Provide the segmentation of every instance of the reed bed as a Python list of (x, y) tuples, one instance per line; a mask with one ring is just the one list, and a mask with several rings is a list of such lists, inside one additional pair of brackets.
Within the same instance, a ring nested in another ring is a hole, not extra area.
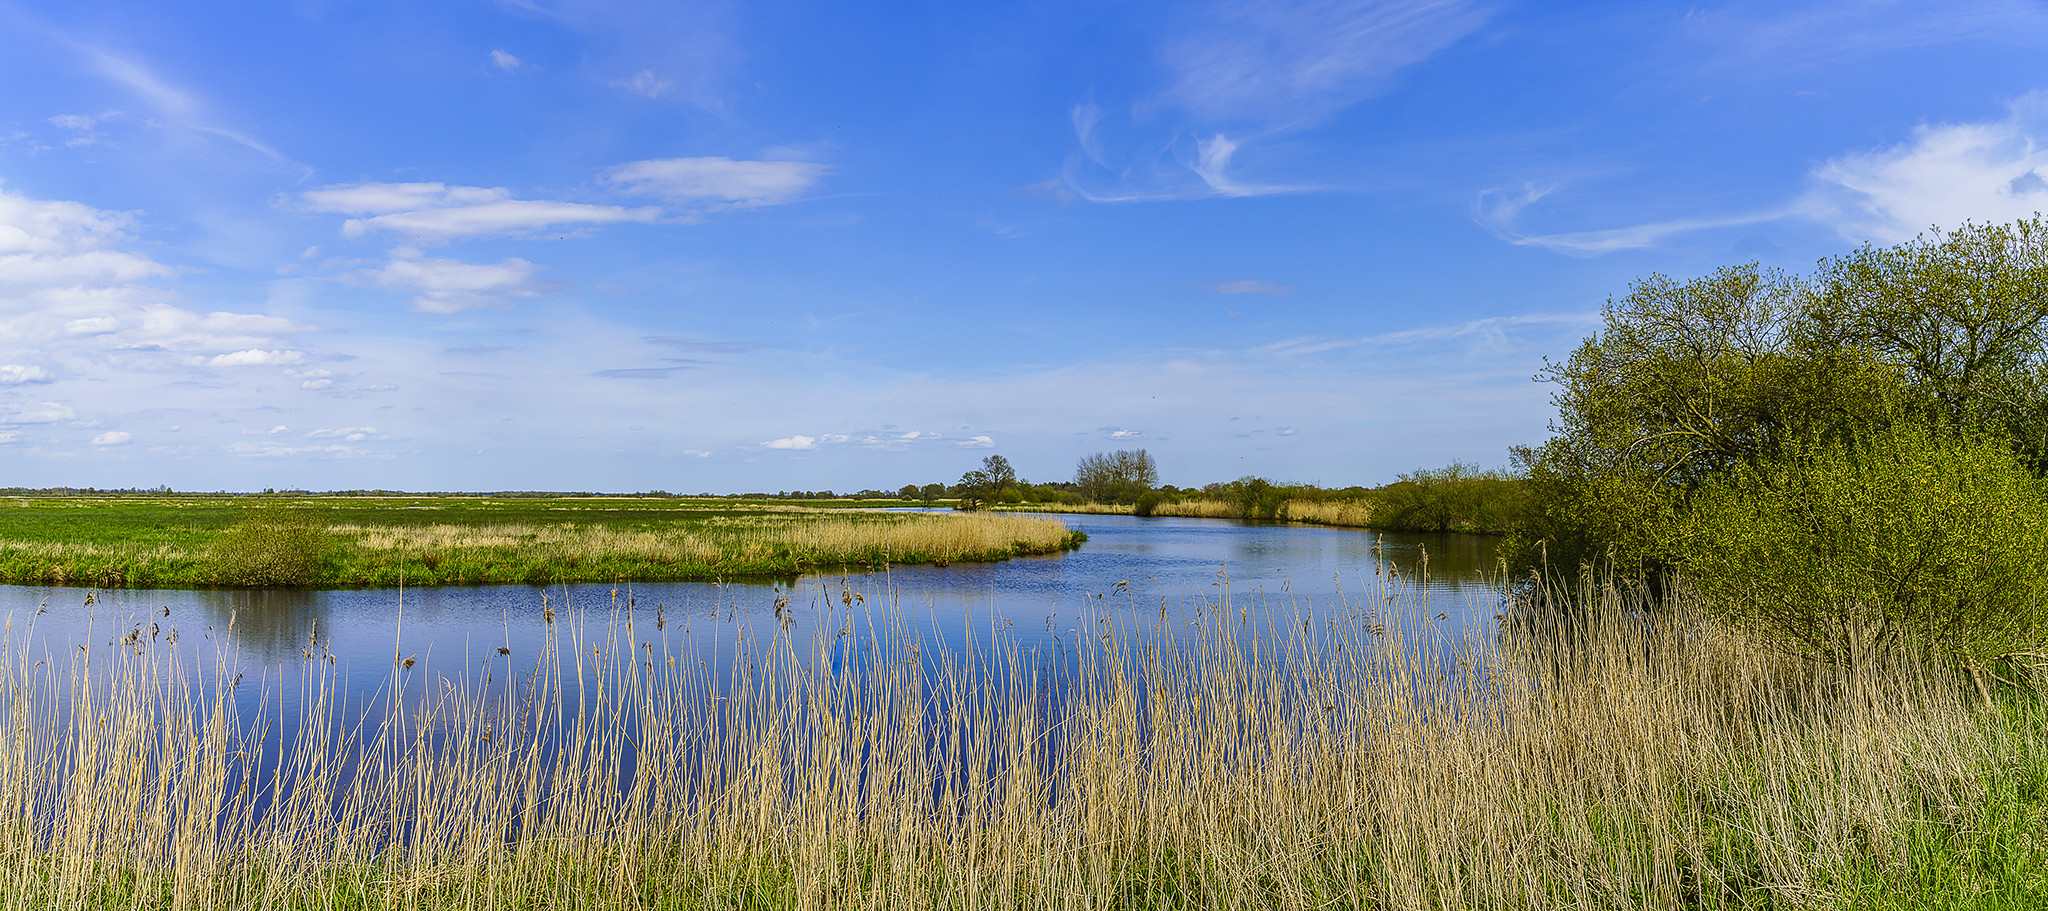
[[(1275, 516), (1276, 520), (1333, 526), (1371, 528), (1372, 505), (1369, 500), (1313, 500), (1291, 499), (1283, 502)], [(1222, 518), (1243, 518), (1243, 505), (1235, 501), (1224, 499), (1193, 498), (1158, 502), (1150, 515), (1166, 517)], [(1089, 502), (1076, 504), (1033, 504), (1005, 508), (1034, 512), (1088, 514), (1133, 514), (1134, 508), (1127, 504), (1106, 504)]]
[(8, 908), (498, 909), (503, 908), (1700, 908), (1921, 906), (2029, 907), (2048, 897), (2042, 812), (2048, 755), (2040, 702), (2017, 694), (1988, 707), (1941, 668), (1900, 654), (1867, 656), (1850, 667), (1802, 663), (1669, 603), (1648, 614), (1614, 591), (1588, 613), (1507, 621), (1493, 638), (1450, 637), (1430, 602), (1376, 587), (1330, 615), (1270, 614), (1228, 596), (1198, 604), (1199, 622), (1153, 624), (1133, 605), (1114, 607), (1056, 648), (1030, 650), (1003, 636), (944, 646), (909, 630), (883, 598), (843, 598), (846, 612), (781, 627), (716, 668), (637, 640), (630, 612), (583, 626), (553, 622), (546, 656), (528, 672), (503, 659), (496, 684), (399, 665), (367, 723), (338, 699), (334, 665), (309, 657), (300, 701), (240, 714), (231, 657), (194, 670), (145, 637), (81, 649), (71, 671), (11, 648), (0, 749), (0, 902)]
[[(1079, 546), (1086, 536), (1051, 518), (988, 514), (904, 514), (774, 507), (627, 525), (577, 521), (325, 522), (316, 510), (277, 511), (264, 518), (304, 524), (302, 534), (259, 536), (254, 544), (229, 552), (218, 545), (241, 525), (168, 543), (0, 540), (0, 582), (142, 587), (273, 585), (370, 586), (444, 584), (681, 581), (794, 576), (809, 569), (1002, 560), (1015, 556), (1058, 553)], [(266, 579), (264, 573), (277, 564), (277, 548), (295, 549), (306, 578)], [(256, 563), (256, 572), (245, 572), (242, 563)]]
[(1279, 513), (1280, 518), (1293, 522), (1345, 527), (1371, 527), (1371, 518), (1373, 514), (1372, 501), (1362, 499), (1340, 500), (1310, 500), (1292, 499), (1284, 502)]
[(1155, 507), (1154, 515), (1165, 516), (1219, 518), (1236, 518), (1241, 514), (1235, 503), (1221, 500), (1191, 499), (1171, 502), (1161, 502)]

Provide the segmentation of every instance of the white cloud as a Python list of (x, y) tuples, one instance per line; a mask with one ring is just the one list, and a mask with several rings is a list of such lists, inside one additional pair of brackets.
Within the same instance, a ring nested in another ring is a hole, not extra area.
[(173, 128), (204, 136), (224, 139), (257, 153), (277, 164), (296, 164), (262, 141), (243, 131), (220, 125), (207, 115), (205, 104), (196, 96), (161, 79), (139, 61), (117, 56), (99, 48), (80, 45), (78, 48), (88, 65), (103, 77), (129, 90), (155, 108), (158, 121)]
[(308, 432), (306, 436), (312, 439), (338, 439), (348, 442), (356, 442), (386, 438), (374, 427), (363, 426), (332, 429), (323, 428)]
[(39, 366), (29, 365), (8, 364), (0, 366), (0, 385), (11, 385), (44, 382), (49, 379), (48, 372)]
[(773, 205), (793, 201), (829, 172), (827, 165), (801, 161), (752, 161), (713, 157), (696, 157), (636, 161), (616, 166), (603, 173), (601, 180), (630, 192), (688, 203), (712, 202), (745, 206)]
[(524, 235), (552, 227), (654, 221), (660, 213), (654, 209), (540, 200), (505, 200), (475, 205), (394, 213), (362, 219), (345, 220), (342, 231), (343, 236), (356, 237), (377, 230), (429, 241), (444, 241), (462, 237)]
[(1681, 218), (1608, 229), (1554, 233), (1528, 233), (1518, 227), (1524, 210), (1558, 189), (1553, 185), (1530, 183), (1518, 191), (1490, 190), (1479, 197), (1474, 217), (1498, 236), (1517, 245), (1538, 246), (1577, 256), (1648, 247), (1679, 234), (1793, 219), (1814, 220), (1831, 227), (1851, 242), (1902, 243), (1932, 228), (1952, 229), (1967, 221), (1999, 224), (2048, 212), (2048, 92), (2035, 91), (2011, 103), (2006, 117), (1992, 122), (1919, 126), (1911, 140), (1882, 149), (1847, 153), (1829, 160), (1811, 172), (1807, 191), (1783, 204), (1749, 212)]
[(304, 352), (296, 350), (269, 350), (253, 348), (214, 356), (210, 358), (196, 358), (188, 360), (188, 364), (212, 367), (287, 366), (303, 363), (305, 359)]
[(1218, 282), (1212, 287), (1216, 292), (1224, 294), (1251, 294), (1284, 295), (1294, 291), (1294, 286), (1255, 279)]
[(423, 209), (479, 205), (510, 199), (510, 192), (501, 188), (452, 186), (439, 182), (409, 182), (395, 183), (362, 182), (353, 184), (332, 185), (305, 192), (301, 198), (310, 211), (352, 215), (374, 215)]
[(1919, 126), (1910, 140), (1884, 149), (1846, 154), (1828, 161), (1813, 173), (1815, 187), (1803, 200), (1803, 213), (1831, 225), (1849, 239), (1895, 243), (1909, 239), (1933, 227), (1952, 229), (1967, 220), (1998, 223), (2048, 212), (2048, 92), (2035, 91), (2011, 103), (2006, 118), (1989, 122)]
[[(1127, 145), (1135, 153), (1114, 155), (1104, 133), (1110, 125), (1102, 107), (1091, 101), (1076, 105), (1069, 111), (1079, 153), (1068, 160), (1061, 179), (1071, 194), (1095, 202), (1135, 202), (1304, 193), (1320, 189), (1325, 181), (1250, 179), (1243, 171), (1273, 170), (1277, 163), (1250, 155), (1248, 146), (1313, 127), (1335, 112), (1384, 91), (1397, 72), (1425, 60), (1481, 27), (1492, 13), (1472, 0), (1325, 0), (1257, 3), (1211, 0), (1173, 26), (1159, 55), (1169, 81), (1157, 96), (1132, 105), (1134, 116), (1115, 125), (1141, 130), (1141, 136)], [(1157, 110), (1178, 109), (1185, 117), (1162, 123)]]
[(708, 451), (691, 449), (682, 450), (682, 455), (698, 458), (708, 458), (712, 456), (712, 452)]
[(78, 147), (92, 145), (100, 141), (97, 131), (98, 119), (88, 115), (76, 114), (65, 114), (47, 118), (47, 122), (57, 127), (77, 134), (66, 140), (65, 145), (69, 147)]
[(550, 200), (520, 200), (503, 188), (452, 186), (437, 182), (382, 183), (365, 182), (324, 187), (304, 193), (300, 198), (310, 211), (356, 216), (343, 221), (342, 236), (355, 237), (379, 230), (425, 241), (441, 242), (464, 237), (525, 235), (556, 227), (654, 221), (661, 213), (652, 207), (634, 208)]
[(0, 424), (32, 424), (53, 423), (76, 419), (76, 412), (72, 408), (61, 403), (51, 402), (43, 402), (34, 404), (25, 405), (5, 411), (0, 411)]
[(978, 435), (961, 441), (957, 441), (955, 445), (963, 448), (984, 449), (994, 448), (996, 444), (992, 437), (985, 435)]
[(376, 452), (359, 447), (340, 444), (316, 444), (300, 446), (292, 446), (275, 442), (237, 442), (228, 447), (228, 451), (239, 455), (256, 458), (339, 459), (370, 458), (393, 458), (390, 454)]
[(322, 390), (330, 388), (333, 384), (332, 379), (309, 379), (301, 382), (301, 388), (309, 390)]
[(1213, 3), (1179, 29), (1161, 56), (1175, 80), (1165, 95), (1174, 104), (1211, 120), (1295, 121), (1347, 105), (1381, 90), (1395, 72), (1420, 62), (1480, 27), (1491, 13), (1468, 0), (1325, 0), (1311, 3)]
[(794, 450), (813, 450), (817, 441), (814, 437), (799, 434), (790, 437), (771, 440), (761, 445), (769, 449)]
[(1140, 431), (1134, 431), (1121, 428), (1107, 429), (1108, 429), (1107, 438), (1114, 440), (1125, 440), (1142, 439), (1145, 435)]
[(115, 446), (129, 443), (132, 439), (132, 434), (124, 431), (109, 431), (97, 435), (91, 439), (91, 445), (98, 446)]
[(619, 81), (613, 84), (650, 98), (658, 98), (666, 94), (674, 88), (674, 82), (661, 76), (653, 69), (642, 69), (628, 79)]
[(1482, 193), (1475, 206), (1475, 219), (1495, 235), (1515, 245), (1540, 247), (1573, 256), (1594, 256), (1614, 251), (1651, 246), (1668, 237), (1694, 231), (1750, 225), (1780, 220), (1800, 212), (1800, 207), (1792, 205), (1730, 215), (1684, 218), (1610, 229), (1536, 234), (1521, 231), (1519, 224), (1522, 211), (1559, 189), (1556, 185), (1530, 183), (1517, 192), (1494, 189)]
[(491, 50), (489, 57), (493, 65), (506, 72), (513, 72), (519, 70), (524, 65), (524, 61), (501, 48)]
[(1592, 330), (1600, 323), (1599, 313), (1545, 314), (1484, 318), (1460, 323), (1427, 325), (1361, 337), (1340, 338), (1306, 337), (1283, 340), (1258, 347), (1254, 351), (1281, 357), (1298, 357), (1351, 349), (1386, 351), (1424, 346), (1442, 348), (1444, 342), (1457, 342), (1468, 355), (1479, 357), (1512, 352), (1526, 352), (1555, 344), (1556, 340), (1547, 336), (1539, 341), (1524, 338), (1528, 329), (1551, 329), (1574, 335)]
[(449, 314), (476, 307), (502, 308), (510, 306), (513, 299), (535, 297), (545, 292), (552, 286), (538, 276), (542, 267), (516, 256), (494, 264), (468, 263), (453, 259), (422, 257), (411, 251), (402, 250), (374, 277), (381, 285), (416, 291), (411, 305), (422, 313)]

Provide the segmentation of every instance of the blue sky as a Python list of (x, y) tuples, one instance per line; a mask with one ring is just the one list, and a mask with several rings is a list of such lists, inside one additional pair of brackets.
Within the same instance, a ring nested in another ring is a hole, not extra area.
[(1804, 271), (1821, 257), (1969, 220), (2008, 221), (2048, 207), (2048, 6), (2024, 2), (1699, 4), (1459, 2), (893, 4), (608, 2), (0, 4), (0, 485), (724, 491), (880, 487), (953, 479), (994, 451), (1032, 480), (1064, 479), (1088, 452), (1146, 447), (1170, 484), (1254, 475), (1332, 485), (1371, 484), (1454, 459), (1499, 465), (1509, 445), (1541, 441), (1552, 412), (1534, 371), (1593, 330), (1601, 303), (1650, 271), (1686, 277), (1744, 260)]

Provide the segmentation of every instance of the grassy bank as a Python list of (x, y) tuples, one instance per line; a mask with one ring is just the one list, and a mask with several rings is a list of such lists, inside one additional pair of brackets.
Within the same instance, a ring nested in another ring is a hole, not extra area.
[(872, 512), (763, 505), (735, 507), (725, 500), (414, 498), (303, 497), (262, 499), (200, 496), (149, 498), (43, 498), (0, 501), (0, 583), (148, 587), (289, 584), (333, 587), (449, 584), (671, 581), (790, 576), (813, 568), (983, 561), (1072, 549), (1083, 537), (1055, 520), (1010, 516)]
[[(1329, 500), (1303, 500), (1290, 499), (1282, 502), (1272, 520), (1345, 527), (1371, 528), (1372, 503), (1365, 499)], [(1239, 503), (1220, 499), (1190, 498), (1178, 500), (1164, 500), (1153, 506), (1152, 516), (1214, 518), (1244, 518), (1244, 509)], [(1002, 510), (1070, 514), (1134, 514), (1134, 507), (1129, 504), (1090, 503), (1036, 504), (997, 508)]]
[[(1134, 636), (1112, 621), (1078, 640), (1079, 667), (1056, 676), (1000, 639), (942, 654), (885, 615), (827, 618), (827, 632), (753, 644), (721, 672), (653, 651), (565, 640), (531, 676), (505, 658), (504, 678), (521, 680), (512, 698), (490, 700), (473, 684), (397, 667), (387, 693), (425, 698), (403, 724), (349, 726), (334, 702), (331, 664), (308, 661), (302, 728), (319, 734), (285, 745), (273, 727), (242, 737), (227, 665), (193, 679), (148, 644), (88, 650), (101, 667), (77, 680), (14, 654), (0, 707), (0, 905), (12, 908), (494, 909), (499, 908), (2016, 908), (2048, 903), (2048, 714), (2032, 691), (2007, 689), (1989, 706), (1944, 669), (1899, 654), (1866, 656), (1853, 670), (1785, 657), (1672, 603), (1646, 617), (1609, 592), (1591, 620), (1515, 623), (1496, 641), (1444, 642), (1431, 606), (1372, 590), (1341, 616), (1246, 625), (1226, 596), (1199, 626)], [(279, 783), (227, 757), (276, 754), (302, 794), (258, 815), (252, 800)]]

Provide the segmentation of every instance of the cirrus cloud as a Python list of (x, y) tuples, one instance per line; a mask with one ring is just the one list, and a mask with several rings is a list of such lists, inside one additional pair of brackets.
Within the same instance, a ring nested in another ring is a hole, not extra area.
[(722, 157), (693, 157), (636, 161), (609, 168), (599, 179), (633, 194), (653, 196), (684, 203), (715, 203), (739, 206), (761, 206), (785, 203), (798, 198), (830, 170), (826, 165), (802, 161), (761, 161), (735, 160)]

